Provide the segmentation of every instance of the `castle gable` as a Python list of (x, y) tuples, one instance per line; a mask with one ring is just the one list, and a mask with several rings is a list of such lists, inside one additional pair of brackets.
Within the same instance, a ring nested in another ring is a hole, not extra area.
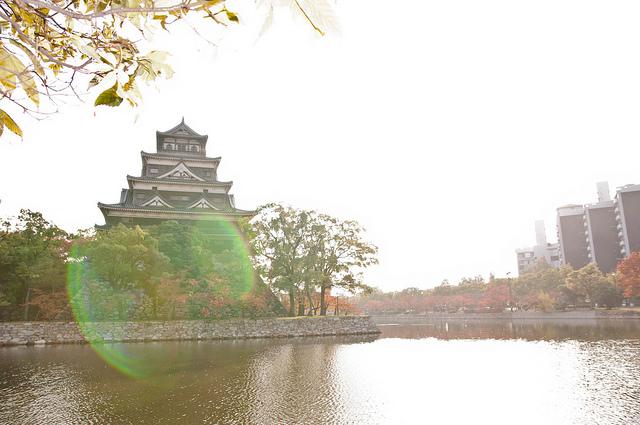
[(204, 181), (204, 179), (198, 176), (194, 173), (181, 161), (177, 166), (168, 172), (162, 175), (158, 176), (159, 179), (165, 178), (178, 179), (195, 180), (200, 181)]

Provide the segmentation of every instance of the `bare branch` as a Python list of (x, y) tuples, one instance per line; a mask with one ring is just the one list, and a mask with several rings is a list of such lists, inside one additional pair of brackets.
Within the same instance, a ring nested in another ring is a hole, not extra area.
[(130, 13), (136, 13), (143, 14), (171, 12), (181, 10), (194, 10), (211, 2), (204, 0), (194, 1), (186, 0), (180, 3), (174, 5), (168, 6), (136, 8), (137, 7), (119, 8), (111, 8), (92, 13), (86, 14), (69, 10), (59, 6), (52, 2), (40, 0), (15, 0), (19, 3), (26, 4), (32, 7), (45, 8), (53, 10), (61, 14), (75, 19), (86, 20), (91, 20), (114, 15), (122, 15)]

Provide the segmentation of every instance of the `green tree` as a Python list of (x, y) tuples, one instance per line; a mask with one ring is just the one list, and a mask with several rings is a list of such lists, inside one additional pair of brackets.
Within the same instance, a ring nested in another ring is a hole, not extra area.
[(269, 204), (260, 208), (258, 214), (252, 223), (252, 249), (255, 264), (263, 277), (275, 290), (286, 292), (289, 296), (289, 315), (295, 315), (297, 302), (297, 315), (304, 314), (306, 298), (310, 314), (315, 313), (314, 294), (318, 289), (320, 302), (320, 314), (325, 315), (327, 310), (326, 297), (331, 288), (339, 287), (352, 292), (367, 288), (362, 281), (360, 271), (364, 268), (376, 263), (377, 248), (363, 240), (362, 235), (364, 231), (360, 225), (353, 221), (344, 221), (313, 211), (303, 211), (275, 204)]
[[(228, 236), (233, 240), (221, 240), (208, 234), (197, 224), (184, 224), (173, 221), (166, 221), (159, 225), (145, 228), (145, 231), (158, 241), (158, 250), (168, 258), (167, 274), (162, 281), (162, 293), (174, 298), (184, 299), (189, 318), (218, 318), (236, 316), (248, 316), (252, 317), (282, 315), (282, 305), (265, 284), (255, 274), (244, 241), (243, 231), (245, 227), (241, 225), (238, 233), (231, 232)], [(172, 299), (161, 301), (175, 304)]]
[(13, 224), (6, 220), (0, 233), (0, 293), (5, 301), (15, 306), (23, 305), (23, 320), (29, 320), (30, 297), (34, 288), (48, 288), (53, 291), (59, 290), (65, 286), (65, 263), (67, 256), (70, 236), (64, 231), (46, 220), (41, 213), (23, 209)]
[(311, 213), (311, 237), (305, 241), (309, 244), (308, 253), (307, 268), (311, 275), (311, 282), (320, 289), (320, 315), (326, 315), (327, 309), (326, 296), (333, 287), (340, 287), (353, 293), (361, 289), (368, 289), (362, 282), (361, 270), (378, 262), (376, 257), (377, 253), (377, 247), (365, 241), (362, 236), (364, 230), (356, 221), (341, 221), (328, 215)]
[(516, 304), (520, 306), (540, 306), (540, 293), (544, 293), (545, 304), (548, 296), (555, 299), (555, 304), (575, 304), (575, 295), (572, 290), (565, 286), (565, 279), (571, 269), (567, 267), (556, 268), (551, 266), (543, 260), (542, 260), (535, 265), (533, 269), (514, 280), (513, 289), (513, 293), (516, 300)]
[(275, 204), (268, 204), (258, 209), (258, 213), (252, 224), (252, 234), (251, 247), (256, 268), (267, 283), (276, 290), (287, 292), (289, 299), (289, 316), (295, 316), (297, 295), (308, 277), (308, 241), (310, 237), (309, 216), (307, 212)]
[(592, 305), (595, 300), (596, 291), (601, 287), (608, 284), (608, 281), (606, 277), (600, 270), (595, 263), (591, 263), (586, 266), (578, 270), (573, 270), (568, 273), (565, 280), (567, 288), (568, 288), (585, 301), (590, 302)]
[[(97, 232), (96, 237), (85, 245), (81, 251), (86, 260), (91, 274), (101, 281), (107, 283), (117, 296), (135, 290), (141, 290), (151, 300), (152, 308), (152, 315), (156, 318), (158, 307), (158, 282), (168, 264), (168, 258), (159, 251), (157, 240), (144, 232), (140, 227), (128, 228), (121, 224), (113, 228)], [(120, 318), (124, 318), (124, 305), (121, 301), (118, 306)]]
[(158, 250), (164, 254), (169, 260), (169, 268), (175, 273), (179, 272), (184, 274), (186, 278), (199, 278), (211, 274), (214, 270), (214, 266), (213, 257), (216, 250), (210, 238), (206, 237), (197, 226), (179, 223), (175, 221), (166, 221), (158, 225), (149, 227), (145, 230), (158, 242)]
[(623, 292), (621, 288), (617, 286), (614, 281), (613, 276), (609, 276), (598, 284), (594, 289), (594, 300), (599, 306), (603, 306), (609, 309), (620, 306), (623, 299)]

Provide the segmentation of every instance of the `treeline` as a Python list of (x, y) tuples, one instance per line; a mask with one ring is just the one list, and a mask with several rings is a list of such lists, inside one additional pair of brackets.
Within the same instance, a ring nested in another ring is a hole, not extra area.
[(332, 288), (339, 287), (353, 293), (367, 288), (361, 281), (360, 269), (376, 262), (376, 248), (361, 239), (362, 229), (356, 222), (338, 220), (327, 215), (270, 204), (259, 209), (258, 215), (250, 222), (241, 222), (222, 237), (208, 234), (206, 226), (180, 224), (174, 220), (143, 228), (119, 226), (107, 229), (68, 233), (48, 221), (38, 212), (22, 210), (17, 218), (4, 221), (0, 233), (0, 320), (67, 320), (74, 317), (80, 320), (209, 319), (235, 317), (259, 317), (281, 315), (345, 314), (354, 312), (353, 306), (344, 298), (331, 294)]
[(357, 298), (355, 305), (367, 314), (425, 313), (430, 312), (498, 312), (510, 309), (548, 311), (584, 307), (598, 307), (611, 308), (621, 306), (624, 299), (637, 302), (636, 298), (640, 297), (640, 253), (636, 252), (619, 263), (616, 273), (604, 274), (594, 264), (590, 264), (579, 270), (574, 270), (569, 267), (554, 268), (541, 261), (532, 271), (517, 278), (496, 278), (492, 276), (486, 281), (483, 277), (465, 278), (455, 285), (445, 281), (437, 287), (426, 290), (410, 288), (397, 292), (387, 292), (375, 291)]
[(246, 249), (232, 242), (220, 247), (198, 227), (168, 221), (156, 226), (128, 228), (122, 225), (105, 230), (68, 233), (44, 219), (40, 213), (23, 210), (14, 222), (5, 221), (0, 237), (0, 300), (3, 320), (65, 320), (74, 317), (83, 320), (201, 319), (212, 318), (271, 316), (284, 314), (281, 304), (253, 271)]

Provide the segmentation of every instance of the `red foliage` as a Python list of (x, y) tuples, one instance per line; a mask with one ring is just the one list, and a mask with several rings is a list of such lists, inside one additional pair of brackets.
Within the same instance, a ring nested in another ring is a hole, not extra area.
[(510, 300), (509, 290), (508, 285), (504, 284), (500, 284), (490, 284), (487, 288), (483, 295), (481, 303), (483, 307), (488, 307), (495, 310), (503, 310), (508, 304)]
[(640, 252), (633, 252), (629, 257), (619, 262), (617, 269), (616, 279), (621, 288), (623, 289), (625, 297), (629, 297), (640, 296)]
[(337, 304), (338, 315), (350, 315), (359, 314), (360, 310), (350, 298), (351, 297), (337, 296), (327, 296), (327, 315), (335, 314)]
[(35, 320), (53, 320), (70, 319), (72, 316), (67, 294), (66, 290), (52, 291), (47, 291), (39, 289), (33, 289), (33, 295), (29, 303), (30, 306), (37, 307)]

